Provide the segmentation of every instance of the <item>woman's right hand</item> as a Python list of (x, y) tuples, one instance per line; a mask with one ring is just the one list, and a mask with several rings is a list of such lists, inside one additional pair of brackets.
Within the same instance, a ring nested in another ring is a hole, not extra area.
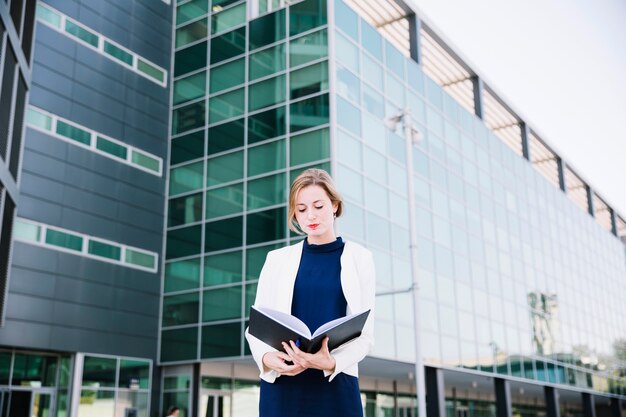
[(288, 361), (292, 361), (289, 355), (283, 352), (279, 351), (275, 351), (273, 352), (269, 352), (265, 354), (262, 359), (265, 368), (273, 370), (277, 372), (281, 375), (293, 376), (297, 375), (307, 369), (295, 363), (290, 365), (285, 362)]

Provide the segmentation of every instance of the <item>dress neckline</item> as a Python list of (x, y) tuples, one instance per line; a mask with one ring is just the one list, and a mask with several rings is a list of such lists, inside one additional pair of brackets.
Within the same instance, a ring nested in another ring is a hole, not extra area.
[(303, 250), (307, 252), (316, 253), (331, 252), (339, 249), (343, 247), (345, 243), (341, 237), (337, 237), (336, 240), (328, 243), (320, 244), (308, 244), (308, 238), (305, 238), (304, 241)]

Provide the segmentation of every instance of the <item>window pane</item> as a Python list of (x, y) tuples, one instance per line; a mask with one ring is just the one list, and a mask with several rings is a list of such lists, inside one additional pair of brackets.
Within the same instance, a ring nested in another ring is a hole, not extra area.
[(204, 41), (187, 48), (180, 50), (175, 53), (174, 68), (174, 76), (176, 77), (197, 70), (206, 66), (207, 64), (207, 42)]
[(245, 57), (216, 67), (211, 68), (210, 83), (210, 92), (213, 93), (242, 84), (245, 80)]
[(188, 328), (175, 330), (165, 330), (161, 332), (161, 360), (165, 362), (170, 361), (179, 361), (183, 360), (196, 359), (197, 355), (198, 329), (197, 327)]
[(276, 42), (285, 38), (285, 9), (281, 9), (274, 13), (269, 14), (254, 20), (250, 21), (250, 50), (252, 50)]
[(127, 248), (125, 252), (125, 262), (129, 264), (140, 266), (148, 268), (155, 268), (156, 260), (154, 255), (130, 249)]
[(362, 73), (363, 79), (375, 87), (380, 91), (383, 91), (384, 76), (382, 67), (374, 60), (367, 55), (362, 53), (363, 64)]
[(197, 193), (199, 194), (190, 195), (169, 200), (168, 219), (168, 225), (169, 227), (196, 222), (202, 220), (202, 193)]
[(341, 97), (337, 97), (337, 114), (342, 116), (338, 118), (339, 125), (345, 128), (349, 131), (355, 134), (357, 137), (361, 137), (361, 113), (359, 109), (346, 100)]
[(276, 240), (285, 238), (286, 222), (286, 217), (285, 208), (277, 208), (247, 215), (247, 244), (253, 244)]
[(185, 78), (174, 81), (173, 104), (175, 105), (204, 96), (206, 89), (206, 71), (200, 72)]
[(137, 64), (137, 69), (144, 74), (160, 82), (164, 82), (165, 72), (148, 62), (138, 57)]
[(89, 390), (81, 390), (78, 409), (78, 417), (88, 417), (98, 414), (110, 416), (114, 416), (115, 391)]
[(201, 253), (201, 224), (174, 230), (167, 231), (166, 259), (170, 259), (197, 254)]
[(208, 131), (209, 140), (207, 153), (208, 155), (240, 147), (244, 145), (245, 125), (245, 119), (240, 119), (212, 127)]
[(341, 0), (337, 0), (335, 3), (335, 19), (337, 26), (341, 29), (351, 37), (357, 42), (359, 41), (358, 36), (358, 22), (359, 18), (356, 12), (349, 7)]
[(181, 47), (185, 45), (207, 37), (207, 19), (202, 19), (197, 21), (183, 27), (176, 29), (176, 48)]
[(37, 110), (32, 108), (28, 108), (26, 116), (26, 121), (28, 125), (36, 126), (45, 130), (51, 130), (52, 122), (52, 118), (49, 116)]
[(385, 42), (386, 62), (386, 66), (398, 75), (402, 79), (404, 80), (404, 58), (400, 51), (393, 47), (389, 42)]
[(200, 258), (167, 263), (165, 266), (164, 281), (164, 292), (170, 292), (195, 288), (199, 287), (200, 273)]
[(65, 137), (87, 145), (91, 145), (91, 134), (85, 130), (66, 123), (60, 120), (57, 121), (56, 133), (60, 135)]
[(178, 295), (172, 296), (163, 296), (163, 305), (162, 326), (174, 326), (194, 323), (198, 322), (199, 304), (199, 294), (196, 292), (189, 294)]
[(365, 22), (361, 21), (361, 45), (369, 52), (375, 57), (382, 62), (382, 36), (371, 26)]
[(242, 278), (242, 251), (236, 251), (223, 254), (209, 256), (205, 257), (204, 278), (204, 286), (210, 286), (230, 283), (241, 282)]
[(170, 180), (169, 189), (170, 195), (174, 195), (185, 192), (192, 191), (202, 188), (203, 184), (203, 176), (204, 162), (200, 161), (195, 163), (172, 169), (170, 173)]
[(36, 9), (36, 18), (44, 21), (48, 23), (57, 28), (60, 28), (61, 17), (57, 12), (53, 11), (41, 3), (38, 3)]
[(249, 80), (253, 80), (281, 71), (285, 69), (285, 43), (280, 44), (275, 46), (255, 53), (250, 55), (249, 60)]
[(207, 186), (217, 185), (222, 183), (240, 179), (243, 178), (243, 151), (239, 151), (210, 159), (208, 160), (207, 173)]
[(290, 131), (293, 132), (328, 123), (329, 108), (328, 99), (328, 94), (322, 95), (300, 101), (290, 105), (290, 121), (291, 119)]
[(244, 111), (244, 101), (245, 97), (243, 88), (214, 97), (209, 100), (209, 122), (212, 124), (223, 120), (242, 115)]
[(96, 144), (97, 149), (119, 158), (126, 160), (127, 156), (127, 149), (124, 145), (119, 144), (98, 136)]
[(66, 20), (65, 25), (65, 30), (68, 34), (72, 35), (81, 40), (97, 48), (98, 46), (98, 35), (76, 24), (69, 20)]
[(207, 13), (208, 9), (208, 0), (193, 0), (189, 2), (177, 7), (176, 12), (176, 24), (179, 25), (190, 20), (197, 18)]
[(132, 150), (131, 161), (135, 164), (153, 171), (156, 172), (160, 172), (160, 160), (157, 159), (149, 155), (143, 153), (136, 150)]
[(338, 93), (347, 98), (358, 104), (360, 100), (360, 82), (358, 78), (351, 72), (339, 64), (337, 67), (337, 89)]
[(82, 387), (115, 387), (116, 371), (117, 363), (116, 359), (108, 358), (85, 356), (84, 359), (82, 381)]
[(321, 129), (290, 137), (290, 165), (293, 166), (311, 162), (316, 160), (325, 159), (330, 157), (330, 150), (329, 129)]
[(284, 168), (286, 160), (285, 144), (285, 140), (278, 140), (264, 145), (253, 147), (248, 149), (248, 176), (252, 176)]
[(246, 280), (257, 280), (261, 271), (263, 265), (266, 259), (267, 253), (272, 250), (277, 249), (283, 245), (279, 244), (270, 244), (262, 247), (250, 248), (246, 250)]
[(249, 98), (248, 107), (249, 111), (253, 111), (276, 104), (285, 100), (285, 76), (283, 75), (267, 80), (265, 80), (249, 86)]
[(290, 66), (293, 67), (315, 60), (326, 57), (328, 53), (327, 48), (327, 36), (326, 29), (318, 32), (312, 33), (298, 38), (290, 42)]
[(170, 164), (177, 164), (191, 160), (203, 157), (205, 152), (204, 147), (204, 136), (205, 132), (201, 130), (179, 137), (175, 138), (171, 140), (171, 145)]
[(47, 229), (45, 242), (48, 244), (65, 248), (78, 251), (82, 251), (83, 238), (79, 236), (51, 229)]
[(290, 35), (292, 36), (312, 29), (319, 26), (325, 25), (327, 20), (327, 9), (326, 0), (306, 0), (290, 6)]
[(205, 252), (208, 252), (237, 247), (242, 246), (243, 219), (241, 215), (237, 217), (208, 223), (207, 222), (205, 232)]
[(377, 116), (380, 118), (383, 118), (385, 114), (385, 108), (383, 96), (365, 84), (363, 87), (363, 106), (368, 112)]
[(211, 65), (233, 57), (245, 52), (246, 38), (246, 27), (242, 27), (238, 29), (216, 37), (211, 40)]
[(292, 72), (290, 76), (290, 95), (291, 99), (294, 99), (326, 90), (328, 89), (328, 65), (326, 61), (298, 70)]
[(173, 111), (172, 118), (172, 134), (175, 135), (190, 130), (201, 127), (205, 125), (205, 101), (203, 100), (176, 109)]
[(285, 203), (287, 186), (285, 182), (285, 174), (279, 174), (254, 180), (248, 182), (247, 203), (248, 209), (253, 209), (260, 208), (277, 204)]
[(258, 142), (268, 139), (284, 135), (286, 132), (286, 114), (285, 107), (279, 107), (255, 114), (248, 117), (248, 144), (252, 144)]
[(150, 388), (150, 362), (138, 360), (122, 359), (120, 362), (120, 378), (118, 387), (125, 388), (138, 389), (136, 388), (146, 389)]
[(15, 353), (14, 359), (12, 381), (12, 385), (17, 386), (31, 386), (35, 387), (48, 386), (52, 386), (56, 385), (56, 371), (57, 359), (56, 357), (28, 354)]
[(242, 4), (218, 13), (212, 15), (212, 34), (225, 31), (232, 27), (233, 27), (245, 22), (246, 16), (246, 4), (245, 2)]
[(121, 248), (118, 246), (94, 240), (90, 240), (88, 244), (88, 251), (90, 254), (105, 258), (116, 260), (120, 261), (121, 253)]
[(341, 62), (348, 68), (356, 74), (359, 74), (359, 51), (358, 46), (353, 43), (347, 38), (339, 33), (336, 33), (336, 48), (335, 55), (337, 59)]
[(201, 354), (202, 358), (222, 357), (235, 356), (239, 356), (241, 351), (241, 332), (242, 334), (241, 323), (233, 323), (210, 326), (203, 326), (202, 331), (202, 339)]
[(129, 53), (115, 45), (105, 40), (104, 43), (104, 52), (121, 61), (131, 66), (133, 65), (133, 56)]
[(237, 286), (204, 291), (203, 296), (203, 322), (238, 318), (241, 316), (242, 290), (241, 284)]
[(213, 0), (212, 2), (213, 8), (216, 8), (216, 6), (220, 6), (223, 8), (240, 0)]
[(14, 224), (14, 230), (13, 234), (15, 239), (25, 240), (26, 241), (38, 242), (40, 238), (41, 227), (37, 225), (17, 220), (16, 220)]
[(206, 218), (209, 219), (243, 211), (243, 183), (206, 191), (207, 206), (206, 211)]

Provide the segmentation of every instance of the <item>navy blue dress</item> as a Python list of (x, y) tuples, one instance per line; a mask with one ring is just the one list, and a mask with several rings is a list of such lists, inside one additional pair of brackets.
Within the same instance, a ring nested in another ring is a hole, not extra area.
[[(330, 383), (321, 370), (308, 369), (295, 376), (281, 376), (272, 383), (261, 380), (260, 403), (260, 417), (363, 417), (358, 378), (340, 372)], [(296, 278), (292, 302), (291, 314), (299, 318), (313, 331), (326, 322), (345, 316), (347, 305), (341, 286), (340, 275), (341, 270), (340, 259), (345, 243), (339, 236), (334, 242), (318, 245), (310, 244), (304, 239), (302, 256)]]

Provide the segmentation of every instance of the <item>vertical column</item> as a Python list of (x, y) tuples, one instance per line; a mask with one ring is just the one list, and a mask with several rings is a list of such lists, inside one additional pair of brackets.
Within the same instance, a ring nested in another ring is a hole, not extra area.
[(546, 404), (546, 413), (547, 417), (560, 417), (560, 409), (558, 395), (558, 391), (554, 387), (546, 386), (544, 388), (544, 393)]
[(410, 56), (413, 60), (419, 64), (423, 63), (422, 57), (421, 42), (421, 21), (416, 14), (410, 14), (407, 18), (409, 25), (409, 38)]
[(199, 407), (201, 379), (201, 363), (194, 363), (193, 366), (192, 376), (191, 399), (191, 403), (190, 416), (194, 416), (199, 415)]
[(588, 213), (593, 217), (595, 217), (595, 209), (593, 201), (593, 192), (592, 188), (588, 185), (586, 184), (585, 186), (587, 195)]
[(615, 211), (613, 208), (609, 208), (610, 212), (611, 220), (611, 233), (616, 236), (618, 236), (617, 223), (617, 216)]
[(589, 393), (582, 393), (581, 396), (582, 394), (583, 409), (584, 417), (596, 417), (595, 404), (595, 400), (593, 395)]
[(71, 382), (71, 386), (69, 414), (70, 417), (78, 417), (78, 408), (80, 403), (81, 393), (82, 378), (84, 361), (84, 354), (80, 353), (76, 353), (74, 357)]
[(482, 79), (475, 75), (472, 78), (474, 98), (474, 107), (475, 115), (484, 120), (484, 113), (482, 96), (483, 88), (483, 84)]
[(622, 417), (622, 400), (619, 398), (611, 398), (610, 401), (610, 413), (611, 417)]
[[(443, 373), (441, 369), (425, 366), (426, 390), (427, 393), (426, 398), (426, 408), (428, 417), (446, 417), (445, 400), (445, 393)], [(421, 417), (427, 417), (425, 416), (418, 416)]]
[(522, 148), (523, 156), (526, 160), (531, 161), (530, 140), (530, 129), (526, 122), (521, 122), (520, 125), (521, 132)]
[(567, 192), (567, 187), (566, 180), (565, 176), (566, 164), (561, 158), (557, 156), (557, 168), (558, 172), (559, 184), (560, 189), (564, 192)]
[(509, 381), (501, 378), (494, 378), (494, 385), (496, 401), (496, 417), (512, 417), (512, 404), (511, 399), (510, 386)]

